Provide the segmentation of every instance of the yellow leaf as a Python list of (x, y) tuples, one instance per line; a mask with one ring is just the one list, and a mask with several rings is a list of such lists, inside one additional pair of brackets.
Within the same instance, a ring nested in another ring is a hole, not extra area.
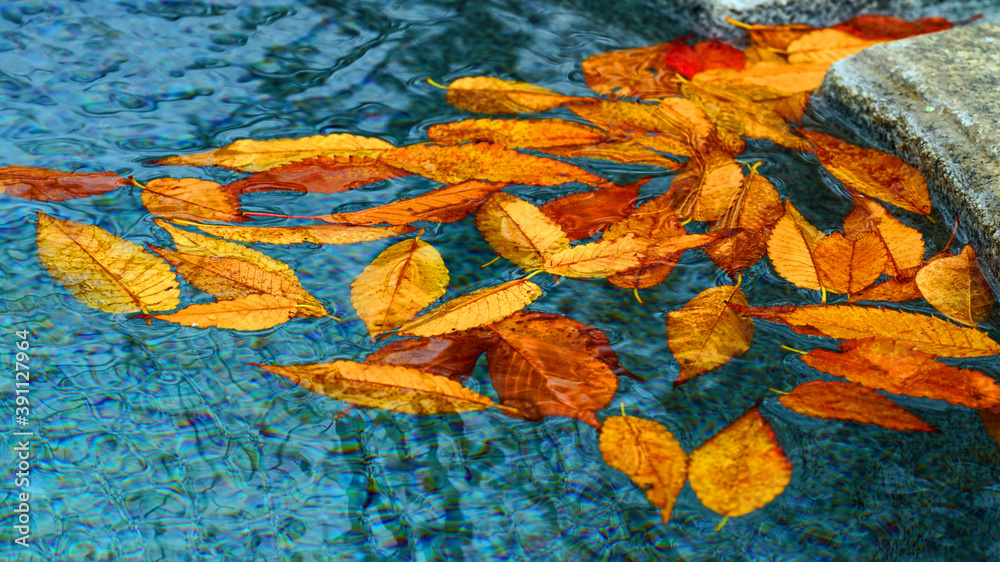
[(201, 221), (206, 220), (229, 222), (240, 222), (248, 220), (240, 210), (240, 201), (238, 196), (222, 189), (219, 183), (191, 178), (178, 179), (170, 178), (164, 178), (151, 181), (142, 188), (142, 202), (149, 212), (163, 218)]
[(492, 400), (469, 389), (445, 377), (402, 366), (362, 364), (351, 361), (335, 361), (326, 363), (286, 366), (253, 364), (265, 370), (283, 377), (307, 390), (356, 405), (410, 414), (442, 414), (483, 410), (497, 406)]
[(975, 251), (967, 245), (960, 254), (938, 258), (923, 266), (915, 277), (916, 284), (924, 298), (938, 311), (955, 321), (971, 326), (987, 321), (993, 311), (994, 301), (993, 292), (979, 267)]
[(694, 155), (671, 183), (671, 203), (678, 216), (699, 221), (713, 221), (720, 218), (733, 203), (740, 190), (744, 177), (740, 166), (731, 155), (715, 147), (707, 153), (699, 153)]
[(427, 337), (464, 330), (502, 320), (538, 299), (542, 294), (541, 288), (524, 278), (507, 282), (500, 285), (480, 289), (447, 302), (400, 327), (399, 334)]
[(705, 112), (691, 101), (677, 97), (665, 99), (656, 104), (621, 101), (603, 101), (595, 103), (571, 105), (567, 107), (579, 116), (601, 127), (619, 135), (629, 133), (632, 140), (655, 150), (683, 156), (693, 156), (712, 134), (714, 127)]
[[(268, 271), (280, 274), (298, 283), (297, 277), (288, 265), (251, 248), (231, 242), (179, 229), (162, 220), (154, 220), (155, 224), (170, 233), (178, 250), (191, 254), (208, 257), (235, 258), (250, 262)], [(210, 225), (199, 225), (200, 229)]]
[(669, 348), (680, 365), (680, 372), (675, 384), (679, 384), (724, 364), (747, 351), (750, 347), (754, 332), (753, 320), (743, 318), (732, 308), (728, 306), (729, 302), (748, 306), (746, 296), (739, 288), (732, 286), (719, 286), (705, 290), (680, 309), (669, 313), (667, 317), (667, 331)]
[(800, 64), (772, 63), (758, 63), (741, 70), (727, 68), (707, 70), (696, 74), (691, 80), (697, 84), (706, 84), (730, 91), (755, 101), (771, 100), (817, 90), (822, 82), (830, 64), (824, 63)]
[(444, 186), (412, 198), (399, 200), (383, 205), (346, 213), (334, 214), (314, 217), (315, 219), (333, 223), (368, 225), (383, 223), (399, 226), (422, 221), (448, 223), (463, 219), (478, 209), (489, 195), (507, 186), (509, 184), (485, 182), (473, 180), (457, 184)]
[(38, 256), (52, 276), (87, 306), (111, 313), (121, 313), (172, 310), (180, 304), (177, 278), (164, 260), (146, 251), (140, 246), (113, 235), (99, 227), (51, 217), (38, 212), (37, 233)]
[(598, 143), (608, 140), (608, 136), (601, 130), (590, 126), (561, 119), (475, 119), (434, 125), (429, 128), (427, 134), (429, 140), (439, 144), (458, 144), (466, 142), (488, 142), (502, 145), (508, 148), (527, 148), (540, 149), (549, 147)]
[(884, 40), (872, 40), (864, 39), (837, 29), (829, 28), (824, 28), (807, 33), (791, 42), (787, 47), (788, 61), (796, 65), (810, 63), (824, 63), (829, 64), (858, 52), (870, 46), (885, 42)]
[(429, 244), (416, 238), (397, 243), (386, 249), (372, 263), (367, 266), (351, 285), (351, 301), (360, 318), (365, 322), (371, 336), (393, 330), (413, 318), (415, 314), (445, 293), (449, 280), (448, 271), (439, 252)]
[(553, 275), (577, 278), (603, 278), (640, 265), (640, 258), (648, 245), (640, 239), (629, 235), (611, 240), (602, 240), (569, 248), (544, 256), (543, 270)]
[(796, 286), (816, 290), (821, 289), (824, 284), (822, 274), (815, 262), (814, 251), (824, 235), (807, 221), (790, 202), (785, 201), (785, 215), (776, 223), (768, 241), (768, 255), (776, 271), (784, 278)]
[(907, 270), (921, 266), (926, 249), (920, 231), (908, 226), (892, 215), (879, 203), (871, 199), (859, 196), (854, 198), (854, 207), (844, 221), (844, 233), (848, 238), (857, 239), (867, 232), (874, 232), (880, 237), (889, 257), (883, 272), (891, 276), (900, 276)]
[(546, 255), (552, 254), (571, 248), (566, 234), (557, 222), (546, 215), (537, 207), (526, 201), (504, 192), (498, 192), (489, 197), (476, 214), (476, 224), (483, 237), (500, 256), (523, 268), (537, 268), (543, 265)]
[(332, 157), (357, 155), (366, 156), (374, 156), (386, 150), (394, 148), (391, 144), (379, 139), (349, 134), (333, 134), (324, 136), (320, 135), (291, 139), (278, 139), (262, 141), (244, 139), (236, 141), (224, 147), (201, 153), (164, 158), (155, 163), (163, 165), (217, 166), (248, 172), (258, 172), (289, 163), (322, 156)]
[(676, 500), (687, 478), (688, 458), (678, 442), (666, 427), (654, 421), (623, 415), (606, 418), (600, 432), (600, 449), (606, 463), (628, 475), (636, 485), (645, 490), (647, 499), (660, 508), (663, 522), (668, 523)]
[(264, 330), (286, 322), (297, 312), (297, 303), (289, 298), (266, 294), (253, 294), (235, 299), (209, 303), (191, 305), (169, 315), (152, 315), (151, 317), (166, 321), (194, 327), (214, 327), (244, 331)]
[(553, 91), (533, 84), (488, 77), (463, 77), (452, 82), (447, 88), (446, 101), (455, 107), (468, 111), (482, 113), (531, 113), (548, 111), (571, 101), (591, 101), (591, 98), (585, 98), (565, 96)]
[(198, 229), (214, 236), (239, 242), (289, 245), (304, 243), (343, 245), (379, 240), (410, 233), (415, 229), (407, 226), (364, 226), (333, 224), (329, 225), (316, 225), (292, 227), (261, 227), (196, 224)]

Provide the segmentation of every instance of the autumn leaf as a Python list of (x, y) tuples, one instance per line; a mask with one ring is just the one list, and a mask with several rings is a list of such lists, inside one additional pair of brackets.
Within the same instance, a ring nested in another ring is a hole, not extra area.
[(625, 219), (634, 208), (639, 195), (639, 188), (649, 180), (645, 179), (632, 184), (610, 188), (602, 188), (587, 192), (571, 194), (544, 204), (540, 208), (541, 212), (558, 223), (571, 241), (589, 237), (615, 223)]
[(862, 14), (831, 27), (863, 39), (892, 41), (918, 35), (950, 29), (954, 27), (953, 23), (943, 18), (922, 18), (912, 22), (889, 16), (872, 14)]
[(792, 468), (774, 435), (773, 429), (754, 406), (731, 424), (704, 443), (689, 456), (689, 480), (694, 491), (705, 506), (727, 517), (741, 516), (765, 506), (781, 493), (791, 481)]
[(52, 277), (86, 305), (110, 313), (122, 313), (172, 310), (180, 304), (177, 278), (164, 260), (146, 251), (140, 246), (116, 236), (96, 226), (51, 217), (43, 213), (38, 213), (36, 235), (38, 255)]
[(372, 365), (347, 361), (288, 366), (253, 364), (267, 371), (281, 376), (310, 391), (356, 405), (404, 413), (421, 415), (455, 413), (484, 410), (496, 406), (489, 398), (475, 392), (448, 378), (406, 367), (387, 365)]
[(880, 151), (858, 147), (824, 134), (812, 131), (802, 130), (800, 132), (814, 145), (816, 154), (823, 166), (849, 189), (874, 198), (882, 200), (913, 212), (928, 215), (932, 210), (926, 181), (920, 172), (897, 157)]
[(825, 28), (809, 32), (789, 43), (786, 49), (789, 62), (794, 64), (819, 63), (831, 63), (854, 54), (870, 46), (884, 42), (886, 40), (878, 39), (872, 40), (864, 39), (834, 28)]
[(170, 157), (158, 160), (153, 163), (163, 165), (218, 166), (248, 172), (261, 172), (272, 168), (321, 156), (332, 157), (362, 156), (372, 157), (395, 147), (389, 143), (380, 139), (349, 134), (331, 134), (289, 139), (278, 139), (262, 141), (246, 139), (238, 140), (224, 147), (200, 153)]
[(617, 136), (626, 135), (634, 141), (648, 148), (681, 156), (692, 156), (704, 145), (713, 132), (714, 127), (706, 114), (695, 104), (683, 98), (668, 98), (654, 104), (624, 101), (603, 101), (585, 104), (572, 104), (566, 107), (579, 116)]
[(379, 158), (392, 166), (444, 183), (457, 183), (474, 179), (487, 181), (546, 186), (557, 185), (570, 182), (578, 182), (598, 187), (609, 187), (615, 184), (575, 166), (558, 161), (525, 154), (490, 143), (475, 143), (455, 146), (444, 146), (425, 144), (404, 146), (384, 153)]
[[(638, 142), (628, 141), (610, 141), (587, 145), (557, 146), (536, 149), (552, 156), (567, 158), (587, 158), (611, 161), (628, 164), (642, 164), (661, 167), (675, 172), (682, 167), (682, 163), (644, 146)], [(642, 136), (643, 142), (650, 143), (651, 136)]]
[(490, 375), (501, 404), (517, 408), (516, 416), (536, 421), (545, 416), (564, 416), (579, 419), (595, 427), (600, 426), (593, 412), (608, 406), (617, 389), (617, 377), (605, 358), (593, 346), (589, 333), (593, 328), (561, 316), (537, 313), (518, 313), (488, 326), (499, 338), (497, 343), (486, 352)]
[(152, 249), (176, 268), (178, 274), (194, 286), (220, 300), (229, 300), (256, 294), (266, 294), (291, 299), (300, 306), (295, 315), (300, 316), (323, 317), (327, 316), (327, 312), (321, 303), (305, 290), (296, 279), (266, 269), (256, 263), (239, 258), (208, 257), (160, 248), (153, 246)]
[(847, 302), (851, 304), (862, 301), (901, 302), (914, 299), (923, 298), (919, 290), (913, 277), (906, 278), (891, 278), (883, 282), (873, 285), (866, 289), (850, 295)]
[(553, 91), (533, 84), (488, 77), (464, 77), (456, 80), (447, 86), (446, 101), (453, 106), (470, 112), (499, 114), (544, 112), (570, 102), (591, 102), (591, 98), (565, 96)]
[(507, 148), (528, 148), (541, 149), (550, 147), (599, 143), (610, 139), (604, 131), (584, 124), (558, 119), (475, 119), (434, 125), (429, 128), (427, 134), (429, 140), (442, 145), (470, 142), (486, 142), (499, 144)]
[(738, 71), (743, 70), (745, 57), (742, 51), (727, 44), (715, 41), (702, 41), (688, 46), (686, 39), (682, 38), (671, 42), (665, 47), (663, 54), (663, 63), (665, 67), (675, 69), (677, 73), (689, 79), (703, 72), (718, 69), (730, 69)]
[(670, 193), (671, 204), (678, 216), (699, 221), (713, 221), (721, 218), (732, 204), (740, 190), (744, 177), (740, 166), (732, 156), (717, 148), (712, 148), (708, 152), (694, 155), (676, 177), (672, 180)]
[(384, 180), (410, 175), (410, 173), (390, 166), (373, 156), (349, 155), (345, 156), (318, 156), (273, 167), (225, 185), (224, 189), (232, 193), (237, 194), (276, 190), (315, 193), (333, 193), (345, 191)]
[(911, 341), (882, 338), (867, 338), (841, 343), (841, 353), (823, 349), (816, 349), (800, 357), (808, 365), (818, 370), (870, 387), (897, 394), (935, 399), (973, 408), (988, 408), (1000, 406), (1000, 389), (995, 380), (979, 372), (955, 367), (936, 361), (934, 355), (920, 351)]
[(873, 232), (866, 232), (853, 239), (848, 238), (839, 233), (835, 232), (818, 241), (813, 253), (816, 268), (821, 272), (825, 280), (824, 284), (828, 290), (839, 293), (855, 293), (871, 285), (881, 274), (886, 264), (887, 254), (880, 236)]
[(725, 69), (712, 70), (700, 73), (691, 80), (694, 84), (711, 86), (729, 91), (754, 101), (760, 101), (784, 98), (818, 90), (824, 78), (829, 65), (824, 63), (800, 64), (793, 65), (782, 62), (757, 63), (743, 70)]
[(980, 409), (979, 412), (984, 429), (997, 445), (1000, 446), (1000, 407), (993, 407), (995, 408)]
[(873, 232), (879, 236), (886, 250), (888, 259), (883, 272), (891, 276), (902, 276), (905, 271), (921, 266), (925, 252), (925, 248), (921, 233), (917, 230), (906, 225), (892, 215), (881, 205), (872, 199), (856, 196), (854, 200), (854, 207), (844, 221), (844, 234), (849, 238), (856, 239), (868, 232)]
[(966, 245), (960, 254), (934, 259), (920, 269), (915, 278), (915, 282), (921, 294), (934, 308), (952, 320), (971, 326), (984, 322), (989, 319), (995, 303), (992, 290), (978, 265), (977, 256), (971, 246)]
[(393, 365), (409, 367), (462, 382), (470, 376), (480, 356), (490, 347), (496, 343), (497, 338), (494, 333), (482, 328), (478, 328), (454, 333), (426, 338), (405, 339), (393, 342), (375, 351), (365, 359), (365, 363), (379, 365)]
[(680, 373), (674, 384), (678, 385), (724, 364), (749, 350), (754, 333), (753, 321), (742, 317), (727, 303), (734, 303), (747, 306), (746, 295), (736, 286), (718, 286), (703, 291), (683, 307), (668, 314), (666, 323), (669, 347), (680, 366)]
[(380, 226), (376, 227), (334, 224), (291, 227), (262, 227), (195, 224), (198, 229), (211, 235), (239, 242), (288, 245), (302, 243), (343, 245), (374, 241), (407, 234), (414, 231), (414, 227), (402, 226)]
[(778, 274), (796, 286), (808, 289), (819, 290), (824, 286), (823, 274), (815, 260), (815, 249), (825, 236), (807, 221), (790, 202), (785, 201), (785, 215), (775, 224), (767, 243), (769, 258)]
[(163, 315), (152, 315), (148, 317), (188, 326), (205, 328), (212, 327), (244, 331), (266, 330), (287, 321), (297, 312), (298, 303), (290, 298), (268, 294), (253, 294), (229, 300), (191, 305), (171, 314)]
[(854, 384), (838, 382), (814, 381), (796, 386), (789, 394), (781, 396), (779, 400), (784, 406), (798, 413), (816, 418), (844, 420), (877, 425), (893, 430), (935, 432), (934, 428), (888, 398), (868, 388)]
[(767, 252), (767, 243), (774, 225), (784, 216), (785, 210), (777, 191), (771, 183), (757, 172), (758, 163), (751, 168), (749, 175), (743, 178), (740, 188), (728, 210), (717, 220), (711, 224), (706, 232), (710, 234), (739, 230), (736, 234), (707, 245), (702, 249), (714, 263), (733, 277), (740, 271), (757, 263)]
[(663, 53), (667, 43), (649, 46), (599, 53), (586, 58), (581, 65), (585, 82), (594, 92), (611, 98), (636, 97), (647, 99), (663, 98), (678, 95), (680, 90), (674, 79), (675, 74), (674, 69), (663, 67)]
[(397, 328), (413, 318), (415, 314), (439, 298), (446, 292), (449, 279), (448, 271), (439, 252), (425, 241), (414, 238), (397, 243), (388, 248), (373, 260), (351, 284), (351, 301), (358, 315), (366, 325), (372, 337)]
[(810, 25), (802, 24), (772, 25), (748, 25), (728, 17), (724, 19), (729, 23), (748, 31), (750, 40), (753, 46), (775, 50), (785, 50), (791, 42), (816, 29)]
[(660, 509), (663, 522), (668, 523), (676, 500), (687, 478), (687, 456), (678, 442), (666, 427), (654, 421), (623, 415), (606, 418), (600, 430), (600, 449), (606, 463), (629, 476), (633, 482), (646, 492), (646, 498)]
[(100, 172), (82, 173), (51, 170), (46, 168), (23, 166), (0, 166), (0, 193), (9, 196), (38, 201), (58, 202), (110, 192), (127, 183), (126, 179), (112, 172)]
[[(179, 229), (162, 220), (154, 220), (154, 224), (166, 230), (171, 236), (177, 249), (183, 252), (200, 256), (224, 258), (235, 258), (250, 262), (268, 271), (280, 274), (298, 283), (297, 277), (288, 265), (263, 253), (248, 247), (225, 240), (221, 240), (193, 232)], [(251, 227), (231, 227), (235, 228), (253, 228)], [(199, 225), (204, 228), (209, 225)], [(223, 228), (214, 226), (211, 228)]]
[(891, 338), (916, 350), (939, 356), (956, 357), (978, 357), (1000, 354), (1000, 345), (990, 339), (986, 333), (970, 328), (958, 326), (937, 318), (897, 310), (851, 305), (837, 305), (783, 306), (751, 308), (734, 305), (738, 312), (744, 316), (788, 324), (796, 333), (846, 339), (861, 339), (874, 337)]
[(518, 266), (529, 269), (541, 267), (545, 261), (545, 256), (570, 248), (566, 234), (556, 222), (547, 216), (537, 207), (519, 198), (504, 192), (496, 192), (480, 208), (476, 215), (476, 224), (483, 237), (498, 254)]
[(477, 210), (489, 195), (505, 187), (510, 184), (476, 181), (470, 181), (442, 187), (412, 198), (397, 201), (379, 206), (352, 212), (313, 217), (324, 222), (364, 225), (371, 225), (385, 223), (398, 226), (418, 222), (450, 223), (463, 219)]
[(811, 96), (811, 91), (785, 97), (760, 100), (755, 102), (768, 111), (791, 123), (801, 126), (803, 117)]
[(191, 178), (176, 179), (172, 178), (153, 179), (145, 185), (135, 184), (141, 187), (143, 204), (149, 212), (162, 218), (176, 220), (243, 222), (249, 219), (241, 212), (239, 199), (235, 194), (225, 191), (219, 183)]
[(544, 256), (543, 270), (553, 275), (576, 278), (603, 278), (639, 266), (641, 258), (648, 247), (647, 242), (634, 236), (624, 236), (611, 240), (601, 240), (572, 247)]
[(399, 330), (399, 334), (427, 337), (465, 330), (498, 321), (503, 319), (538, 299), (542, 294), (541, 288), (525, 278), (477, 290), (449, 301), (401, 326)]
[[(678, 220), (670, 204), (669, 195), (661, 195), (635, 210), (624, 220), (610, 226), (603, 235), (601, 239), (612, 240), (631, 234), (637, 237), (648, 239), (651, 246), (669, 240), (686, 239), (687, 233)], [(684, 250), (680, 250), (675, 255), (664, 256), (661, 251), (657, 257), (641, 256), (639, 266), (620, 272), (608, 277), (609, 281), (618, 286), (635, 289), (646, 288), (660, 284), (667, 278), (677, 263)]]

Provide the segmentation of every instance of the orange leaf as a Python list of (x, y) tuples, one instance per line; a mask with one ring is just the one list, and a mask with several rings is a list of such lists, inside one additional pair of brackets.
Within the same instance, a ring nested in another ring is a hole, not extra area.
[(962, 327), (940, 319), (897, 310), (850, 305), (785, 306), (750, 308), (735, 306), (741, 315), (788, 324), (796, 333), (846, 339), (860, 339), (873, 337), (892, 338), (917, 350), (936, 355), (952, 357), (978, 357), (1000, 354), (1000, 346), (985, 333), (972, 328)]
[(814, 381), (796, 386), (789, 394), (781, 396), (779, 400), (784, 406), (798, 413), (816, 418), (845, 420), (877, 425), (893, 430), (904, 431), (919, 431), (934, 432), (934, 428), (888, 398), (868, 388), (854, 384), (838, 382)]
[(955, 321), (972, 326), (987, 321), (992, 313), (994, 302), (993, 292), (979, 267), (975, 251), (968, 244), (959, 255), (935, 258), (920, 269), (915, 278), (916, 284), (924, 298), (938, 311)]
[[(654, 244), (671, 239), (681, 239), (686, 237), (686, 232), (670, 206), (669, 195), (661, 195), (635, 210), (624, 220), (609, 227), (601, 238), (611, 240), (630, 234), (648, 239)], [(661, 283), (667, 278), (684, 250), (680, 250), (676, 255), (652, 257), (648, 255), (640, 258), (640, 266), (620, 272), (608, 277), (609, 282), (621, 287), (636, 289), (652, 287)]]
[(745, 294), (735, 286), (718, 286), (703, 291), (680, 309), (669, 313), (667, 319), (668, 346), (680, 366), (680, 373), (674, 384), (677, 385), (724, 364), (747, 351), (753, 338), (754, 328), (752, 320), (743, 318), (727, 303), (731, 302), (745, 306), (747, 302)]
[(518, 408), (517, 416), (536, 422), (545, 416), (563, 416), (577, 418), (595, 427), (600, 426), (593, 412), (608, 406), (617, 389), (617, 378), (608, 363), (592, 346), (590, 332), (596, 329), (561, 316), (537, 313), (519, 313), (488, 327), (500, 337), (498, 343), (487, 351), (490, 376), (501, 404)]
[(557, 222), (563, 229), (571, 241), (589, 237), (604, 229), (610, 225), (625, 219), (634, 208), (639, 195), (639, 188), (649, 180), (645, 179), (632, 184), (568, 195), (552, 201), (541, 206), (540, 211)]
[(874, 40), (878, 39), (891, 41), (913, 36), (945, 30), (952, 28), (954, 24), (943, 18), (922, 18), (912, 22), (889, 16), (870, 14), (862, 14), (831, 27), (851, 34), (863, 39)]
[(718, 148), (712, 148), (706, 153), (695, 154), (672, 181), (670, 194), (672, 206), (680, 217), (701, 221), (713, 221), (722, 217), (733, 203), (743, 182), (744, 177), (740, 166), (731, 155)]
[(801, 133), (813, 143), (817, 157), (825, 168), (848, 188), (868, 196), (888, 202), (910, 211), (926, 215), (931, 213), (931, 205), (926, 181), (920, 172), (897, 157), (884, 152), (855, 146), (825, 134), (803, 130)]
[(507, 282), (496, 286), (486, 287), (448, 301), (400, 327), (399, 334), (427, 337), (466, 330), (501, 320), (511, 315), (539, 298), (542, 294), (541, 288), (525, 278)]
[[(739, 27), (749, 30), (750, 39), (753, 45), (760, 47), (781, 50), (786, 49), (791, 42), (818, 28), (803, 24), (775, 25), (751, 25), (739, 24)], [(729, 23), (737, 24), (737, 23), (727, 17)]]
[(615, 184), (575, 166), (558, 161), (524, 154), (491, 143), (476, 143), (453, 146), (443, 146), (424, 144), (406, 146), (384, 152), (379, 158), (390, 165), (444, 183), (458, 183), (473, 179), (488, 181), (514, 183), (545, 186), (558, 185), (569, 182), (579, 182), (598, 187), (609, 187)]
[(787, 121), (801, 126), (804, 113), (811, 96), (811, 91), (785, 97), (756, 101), (757, 104)]
[(883, 272), (891, 276), (900, 276), (906, 270), (920, 266), (923, 260), (925, 248), (921, 233), (917, 230), (906, 225), (890, 214), (882, 205), (871, 199), (858, 196), (854, 198), (854, 207), (844, 221), (844, 233), (848, 238), (857, 239), (866, 232), (874, 232), (879, 236), (887, 251), (888, 259)]
[(759, 63), (742, 70), (721, 69), (702, 72), (693, 78), (692, 82), (699, 85), (708, 85), (733, 92), (754, 101), (771, 100), (816, 91), (821, 85), (829, 65), (824, 63), (800, 64), (793, 65), (782, 62)]
[(526, 113), (544, 112), (572, 101), (583, 102), (590, 101), (591, 98), (565, 96), (551, 90), (528, 83), (504, 80), (490, 77), (464, 77), (456, 80), (447, 87), (446, 101), (459, 109), (480, 113)]
[(668, 523), (676, 500), (687, 478), (687, 456), (678, 442), (666, 427), (654, 421), (623, 415), (606, 418), (601, 428), (599, 446), (606, 463), (628, 475), (636, 485), (645, 490), (647, 499), (660, 508), (663, 522)]
[[(597, 144), (547, 147), (534, 149), (553, 156), (568, 158), (591, 158), (629, 164), (644, 164), (662, 167), (674, 171), (680, 169), (681, 163), (633, 141), (611, 141)], [(644, 144), (653, 137), (642, 137)]]
[(767, 243), (769, 257), (777, 273), (797, 287), (818, 290), (824, 285), (822, 272), (816, 264), (814, 252), (824, 235), (807, 221), (790, 202), (785, 201), (785, 215), (775, 224)]
[(791, 480), (792, 468), (774, 435), (773, 429), (754, 406), (731, 424), (704, 443), (690, 455), (689, 480), (694, 491), (705, 506), (727, 517), (741, 516), (765, 506), (784, 490)]
[(902, 302), (923, 297), (920, 292), (913, 277), (907, 278), (892, 278), (880, 283), (874, 285), (866, 289), (850, 295), (847, 302), (852, 303), (863, 301)]
[(180, 324), (187, 326), (206, 328), (211, 327), (244, 331), (266, 330), (287, 321), (297, 312), (297, 302), (285, 297), (268, 294), (252, 294), (229, 300), (191, 305), (168, 315), (150, 315), (149, 317)]
[(817, 63), (825, 63), (829, 64), (858, 52), (870, 46), (884, 42), (886, 40), (878, 39), (872, 40), (864, 39), (834, 28), (827, 28), (809, 32), (789, 43), (787, 47), (788, 61), (794, 64)]
[(941, 400), (954, 404), (977, 408), (987, 408), (1000, 406), (1000, 389), (995, 380), (979, 372), (955, 367), (935, 361), (933, 355), (919, 351), (911, 342), (880, 338), (869, 338), (841, 343), (841, 353), (817, 348), (800, 358), (815, 369), (874, 388), (897, 394)]
[(870, 232), (864, 233), (855, 239), (847, 238), (835, 231), (818, 242), (814, 250), (815, 266), (822, 272), (827, 289), (839, 293), (854, 293), (871, 285), (881, 274), (886, 264), (887, 254), (881, 239), (876, 233)]
[(403, 235), (414, 231), (414, 227), (404, 226), (374, 227), (346, 225), (314, 225), (295, 227), (261, 227), (197, 224), (197, 228), (214, 236), (240, 242), (274, 244), (284, 245), (306, 243), (339, 245), (352, 244), (377, 240)]
[(667, 98), (656, 104), (622, 101), (603, 101), (585, 104), (572, 104), (566, 107), (579, 116), (617, 135), (630, 134), (632, 140), (652, 149), (682, 156), (691, 156), (703, 145), (711, 135), (714, 128), (707, 115), (695, 104), (683, 98)]
[(367, 225), (386, 223), (392, 225), (404, 225), (416, 222), (450, 223), (460, 220), (475, 212), (479, 208), (489, 195), (507, 186), (509, 184), (477, 181), (469, 181), (445, 186), (415, 197), (401, 200), (379, 206), (352, 212), (318, 216), (313, 218), (332, 223)]
[(529, 268), (541, 267), (545, 260), (546, 255), (570, 248), (568, 239), (559, 224), (544, 214), (541, 210), (530, 203), (505, 192), (499, 192), (492, 195), (480, 208), (476, 216), (476, 224), (483, 237), (498, 254), (520, 267)]
[(689, 79), (703, 72), (718, 69), (733, 69), (738, 71), (743, 69), (745, 56), (743, 52), (727, 44), (715, 41), (703, 41), (689, 46), (685, 39), (681, 38), (669, 43), (664, 50), (664, 67), (673, 68), (680, 74)]
[(1000, 407), (993, 407), (995, 408), (981, 409), (979, 411), (980, 417), (985, 430), (990, 437), (1000, 446)]
[(332, 193), (341, 192), (388, 179), (410, 175), (408, 172), (394, 168), (371, 156), (347, 155), (349, 156), (319, 156), (277, 166), (225, 185), (226, 190), (236, 194), (275, 190), (317, 193)]
[(0, 167), (0, 193), (10, 196), (31, 200), (57, 202), (106, 193), (126, 184), (127, 180), (117, 174), (110, 172), (86, 173), (67, 172), (37, 167), (19, 166)]
[(218, 183), (190, 178), (179, 179), (163, 178), (152, 180), (142, 188), (142, 202), (149, 212), (160, 217), (174, 220), (178, 219), (199, 221), (206, 220), (228, 222), (243, 222), (249, 219), (240, 211), (240, 202), (237, 196), (223, 189)]
[(664, 68), (662, 64), (663, 51), (668, 44), (664, 43), (651, 46), (605, 52), (590, 56), (581, 64), (585, 82), (595, 92), (612, 98), (637, 97), (648, 99), (661, 98), (678, 95), (680, 90), (674, 81), (675, 73), (672, 68)]
[(733, 277), (740, 271), (753, 265), (767, 253), (767, 243), (774, 225), (784, 216), (785, 210), (777, 191), (771, 183), (757, 172), (758, 163), (752, 167), (750, 174), (743, 179), (740, 189), (729, 209), (708, 228), (707, 232), (711, 234), (741, 229), (736, 234), (705, 246), (703, 250), (713, 262)]
[(648, 244), (646, 240), (630, 236), (624, 236), (619, 238), (601, 240), (572, 247), (544, 256), (544, 263), (541, 267), (545, 272), (555, 275), (576, 278), (603, 278), (639, 266), (641, 258), (647, 250)]
[(529, 148), (540, 149), (550, 147), (599, 143), (610, 139), (602, 130), (586, 125), (560, 119), (536, 119), (532, 120), (510, 119), (491, 119), (487, 118), (432, 125), (427, 132), (428, 140), (440, 144), (458, 144), (466, 142), (488, 142), (498, 144), (508, 148)]
[(364, 361), (369, 364), (405, 366), (462, 382), (470, 376), (480, 356), (496, 342), (497, 338), (493, 332), (478, 328), (455, 333), (427, 338), (406, 339), (390, 343), (369, 355)]

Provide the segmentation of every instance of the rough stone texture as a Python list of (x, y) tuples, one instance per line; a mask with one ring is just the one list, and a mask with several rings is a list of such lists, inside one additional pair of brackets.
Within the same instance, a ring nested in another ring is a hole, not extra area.
[(828, 72), (816, 101), (822, 111), (831, 111), (837, 120), (859, 129), (862, 136), (875, 139), (877, 144), (920, 169), (929, 181), (933, 203), (946, 216), (959, 216), (962, 231), (992, 272), (994, 288), (1000, 273), (1000, 22), (960, 27), (947, 31), (875, 46), (834, 64)]
[(745, 32), (725, 22), (726, 17), (750, 24), (762, 24), (773, 25), (795, 23), (809, 24), (818, 27), (829, 26), (851, 18), (859, 14), (882, 14), (909, 19), (934, 16), (945, 17), (954, 20), (966, 19), (977, 14), (983, 14), (987, 21), (997, 19), (1000, 3), (995, 0), (659, 0), (672, 12), (672, 16), (693, 28), (697, 33), (716, 38), (729, 39), (742, 37)]

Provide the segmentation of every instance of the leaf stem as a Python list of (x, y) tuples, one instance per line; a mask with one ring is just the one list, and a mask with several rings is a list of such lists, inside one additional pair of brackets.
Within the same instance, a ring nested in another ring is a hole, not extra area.
[(495, 407), (502, 410), (514, 412), (519, 412), (518, 408), (508, 406), (500, 404), (495, 404)]
[(717, 532), (722, 530), (722, 529), (728, 521), (729, 520), (729, 516), (727, 515), (723, 517), (723, 518), (715, 528), (716, 533)]
[(770, 387), (767, 389), (775, 393), (777, 393), (783, 395), (787, 395), (791, 393), (787, 392), (775, 389), (775, 388)]
[(793, 352), (805, 355), (805, 354), (809, 353), (783, 344), (779, 347), (782, 349)]
[(530, 274), (525, 277), (524, 280), (527, 280), (540, 273), (544, 272), (544, 270), (542, 269), (534, 269), (536, 270), (532, 270)]
[(739, 271), (737, 279), (735, 285), (736, 288), (740, 288), (742, 283), (742, 271)]
[(825, 287), (826, 286), (821, 286), (821, 304), (826, 304), (827, 300), (827, 291)]
[(635, 298), (639, 304), (645, 304), (643, 300), (641, 298), (638, 291), (638, 288), (633, 288), (633, 293)]
[(624, 402), (621, 402), (620, 404), (621, 410), (621, 414), (622, 416), (626, 416), (626, 414)]
[(444, 86), (436, 82), (432, 79), (427, 77), (426, 81), (433, 86), (437, 87), (438, 88), (447, 90), (449, 88), (446, 86)]
[(483, 269), (491, 265), (496, 262), (500, 259), (500, 256), (498, 256), (486, 263), (479, 266), (480, 269)]
[(685, 226), (693, 221), (693, 218), (689, 218), (679, 223), (681, 226)]
[(725, 21), (730, 24), (745, 30), (752, 30), (756, 28), (756, 26), (749, 24), (744, 23), (734, 19), (730, 17), (726, 17)]
[(132, 185), (141, 189), (146, 189), (145, 185), (137, 181), (134, 177), (130, 175), (128, 178)]

